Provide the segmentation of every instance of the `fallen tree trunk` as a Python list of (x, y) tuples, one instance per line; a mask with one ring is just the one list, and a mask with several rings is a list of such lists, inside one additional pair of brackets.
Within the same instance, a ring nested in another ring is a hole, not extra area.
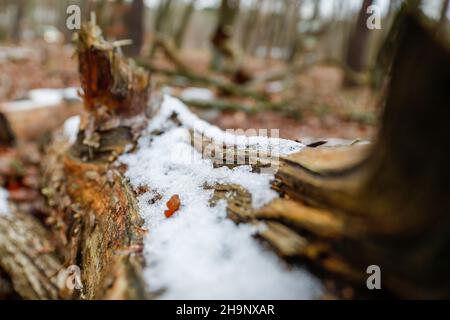
[(133, 193), (112, 164), (116, 157), (132, 146), (148, 100), (149, 75), (122, 57), (113, 46), (102, 39), (100, 31), (96, 25), (89, 23), (79, 32), (78, 49), (81, 81), (84, 94), (83, 98), (85, 106), (90, 112), (86, 121), (86, 127), (79, 133), (77, 142), (72, 146), (63, 139), (56, 139), (47, 151), (47, 157), (42, 166), (46, 196), (52, 209), (49, 219), (63, 249), (67, 261), (80, 267), (82, 271), (81, 280), (85, 285), (80, 297), (88, 299), (141, 299), (146, 297), (141, 279), (142, 221), (137, 211)]
[[(154, 298), (163, 293), (147, 291), (142, 269), (154, 267), (143, 256), (143, 239), (154, 230), (145, 230), (137, 201), (146, 201), (146, 206), (159, 206), (162, 198), (170, 196), (158, 190), (151, 198), (139, 198), (156, 186), (129, 182), (123, 160), (115, 161), (120, 154), (138, 152), (140, 148), (152, 148), (151, 142), (175, 127), (190, 131), (190, 148), (199, 152), (213, 168), (251, 166), (254, 174), (275, 168), (272, 188), (279, 193), (273, 200), (260, 207), (254, 205), (255, 194), (243, 187), (245, 181), (229, 183), (214, 182), (205, 184), (202, 189), (211, 190), (210, 208), (225, 200), (228, 217), (239, 223), (262, 224), (266, 227), (258, 231), (258, 236), (268, 242), (280, 256), (294, 262), (308, 261), (322, 277), (329, 274), (364, 291), (367, 277), (366, 270), (370, 264), (381, 267), (383, 288), (399, 297), (413, 298), (450, 297), (450, 288), (444, 280), (449, 266), (449, 172), (441, 142), (450, 136), (446, 121), (449, 115), (450, 54), (415, 17), (408, 17), (402, 27), (382, 127), (377, 141), (374, 145), (358, 144), (329, 147), (325, 145), (314, 148), (288, 143), (293, 150), (303, 149), (294, 153), (265, 154), (254, 143), (242, 144), (217, 139), (217, 128), (212, 128), (203, 123), (203, 131), (195, 126), (193, 115), (183, 108), (153, 108), (153, 120), (158, 126), (142, 131), (149, 120), (143, 116), (147, 92), (145, 79), (149, 77), (129, 64), (122, 64), (119, 54), (99, 38), (92, 39), (89, 32), (99, 32), (91, 25), (82, 32), (88, 32), (87, 37), (80, 37), (80, 61), (85, 103), (91, 114), (81, 127), (76, 143), (72, 145), (56, 133), (43, 163), (44, 189), (51, 211), (47, 220), (55, 238), (54, 242), (66, 263), (80, 265), (83, 287), (80, 298)], [(122, 65), (129, 77), (121, 77), (110, 59)], [(418, 57), (431, 61), (427, 66), (417, 66)], [(136, 145), (138, 135), (146, 138)], [(1, 265), (10, 276), (13, 271)], [(140, 81), (126, 82), (136, 76)], [(424, 153), (416, 144), (427, 148)]]

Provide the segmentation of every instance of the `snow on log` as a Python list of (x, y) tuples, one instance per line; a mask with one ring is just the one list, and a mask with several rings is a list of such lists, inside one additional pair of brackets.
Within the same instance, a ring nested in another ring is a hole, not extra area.
[[(121, 156), (118, 161), (127, 165), (125, 175), (136, 190), (145, 190), (138, 197), (139, 211), (145, 221), (145, 226), (149, 231), (144, 240), (144, 253), (146, 264), (144, 274), (148, 290), (155, 292), (162, 291), (160, 298), (177, 299), (296, 299), (317, 298), (321, 291), (319, 282), (306, 271), (298, 267), (290, 268), (275, 255), (262, 246), (252, 237), (267, 228), (264, 223), (241, 225), (227, 219), (227, 204), (225, 199), (213, 201), (216, 186), (236, 186), (245, 191), (251, 199), (249, 206), (253, 208), (261, 207), (277, 197), (277, 193), (271, 189), (271, 182), (274, 178), (273, 174), (263, 173), (253, 173), (250, 165), (238, 166), (232, 169), (225, 167), (215, 167), (212, 159), (206, 159), (192, 146), (190, 130), (198, 130), (212, 138), (243, 149), (254, 147), (255, 152), (269, 147), (277, 153), (302, 150), (303, 145), (285, 140), (260, 137), (233, 136), (198, 119), (180, 101), (169, 96), (165, 96), (160, 108), (150, 121), (138, 143), (136, 152)], [(173, 195), (179, 195), (181, 207), (169, 220), (164, 214), (165, 205)]]
[[(450, 52), (414, 17), (407, 17), (402, 27), (383, 119), (383, 125), (376, 144), (356, 143), (348, 145), (306, 147), (296, 142), (270, 138), (229, 135), (197, 118), (178, 100), (166, 96), (159, 102), (154, 93), (151, 119), (144, 117), (148, 95), (138, 83), (134, 94), (141, 92), (143, 97), (124, 101), (145, 101), (145, 105), (131, 107), (131, 115), (138, 118), (139, 126), (133, 126), (129, 113), (118, 107), (114, 85), (84, 96), (94, 121), (82, 121), (76, 141), (71, 146), (67, 139), (71, 134), (56, 134), (43, 166), (47, 196), (52, 212), (48, 219), (63, 246), (66, 260), (81, 266), (84, 298), (312, 298), (330, 290), (297, 263), (307, 261), (313, 271), (328, 279), (330, 274), (364, 291), (368, 265), (379, 265), (383, 273), (383, 287), (401, 297), (448, 297), (450, 289), (443, 279), (448, 268), (449, 192), (449, 169), (441, 142), (450, 139), (447, 121), (449, 117), (448, 77), (450, 68)], [(84, 88), (96, 86), (101, 78), (111, 85), (111, 69), (96, 68), (104, 64), (111, 66), (110, 58), (120, 56), (98, 53), (106, 47), (109, 53), (114, 48), (94, 45), (97, 66), (87, 63), (82, 69)], [(418, 57), (426, 57), (432, 67), (417, 65)], [(267, 249), (272, 248), (288, 265)], [(90, 54), (81, 54), (80, 59), (91, 59)], [(127, 72), (135, 74), (131, 65)]]

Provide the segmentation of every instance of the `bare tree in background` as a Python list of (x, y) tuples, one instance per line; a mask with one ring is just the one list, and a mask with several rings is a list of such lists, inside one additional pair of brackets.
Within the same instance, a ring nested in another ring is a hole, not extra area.
[(233, 29), (239, 10), (240, 0), (222, 0), (220, 6), (217, 26), (211, 40), (213, 47), (213, 57), (211, 67), (214, 70), (221, 70), (223, 59), (228, 59), (232, 61), (235, 59), (235, 53), (232, 46), (231, 41), (233, 34)]
[(358, 17), (358, 19), (350, 38), (346, 59), (346, 66), (349, 70), (346, 73), (345, 85), (351, 86), (356, 84), (352, 78), (351, 73), (355, 73), (363, 71), (365, 66), (365, 61), (367, 45), (369, 37), (370, 31), (367, 27), (366, 22), (369, 17), (367, 13), (367, 8), (374, 3), (374, 0), (363, 0), (363, 1)]
[[(164, 26), (164, 22), (169, 15), (170, 9), (172, 2), (172, 0), (161, 0), (158, 7), (155, 18), (154, 27), (154, 31), (155, 37), (159, 37), (161, 34), (163, 30)], [(157, 45), (158, 44), (154, 43), (151, 48), (150, 53), (150, 57), (153, 57), (156, 51)]]
[(319, 18), (320, 14), (321, 0), (313, 0), (314, 10), (313, 9), (313, 14), (311, 18), (311, 20), (315, 20)]
[(255, 35), (255, 30), (258, 23), (260, 19), (260, 15), (261, 7), (263, 0), (253, 0), (251, 7), (248, 13), (244, 22), (243, 29), (243, 34), (241, 40), (241, 46), (246, 53), (250, 47), (251, 42)]
[(22, 21), (24, 17), (26, 8), (26, 4), (25, 0), (16, 0), (16, 10), (13, 22), (12, 24), (11, 37), (13, 41), (17, 42), (20, 40), (22, 28)]
[(154, 28), (154, 32), (157, 33), (162, 32), (167, 15), (168, 16), (172, 2), (172, 0), (161, 0), (156, 14)]
[(127, 27), (128, 38), (132, 40), (132, 45), (125, 47), (124, 48), (125, 53), (131, 56), (135, 56), (139, 55), (143, 43), (144, 31), (144, 19), (145, 7), (144, 0), (132, 0), (131, 7), (125, 19)]
[(298, 27), (300, 20), (300, 12), (302, 1), (300, 0), (296, 0), (292, 9), (292, 16), (290, 30), (290, 44), (288, 44), (288, 49), (287, 62), (290, 63), (294, 62), (302, 46), (302, 38), (299, 32)]
[[(269, 22), (267, 23), (268, 29), (268, 39), (266, 47), (266, 59), (270, 59), (272, 56), (274, 46), (278, 37), (278, 33), (280, 29), (281, 22), (282, 22), (280, 18), (281, 14), (278, 10), (278, 6), (279, 2), (277, 1), (271, 1), (272, 8), (271, 9), (272, 13), (269, 17)], [(284, 8), (288, 7), (287, 1), (283, 1), (282, 5)]]
[(195, 4), (197, 0), (191, 0), (190, 2), (185, 9), (182, 16), (180, 24), (176, 33), (174, 41), (177, 48), (181, 48), (182, 46), (189, 23), (195, 8)]

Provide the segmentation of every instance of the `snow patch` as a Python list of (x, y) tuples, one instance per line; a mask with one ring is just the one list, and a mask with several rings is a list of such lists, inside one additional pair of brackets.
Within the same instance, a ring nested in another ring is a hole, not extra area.
[(64, 135), (68, 140), (70, 144), (74, 144), (77, 139), (78, 134), (80, 125), (80, 116), (76, 115), (78, 116), (73, 116), (69, 118), (64, 122), (63, 129)]
[(181, 94), (181, 98), (185, 100), (192, 100), (209, 101), (213, 100), (215, 97), (214, 93), (210, 90), (205, 88), (201, 88), (191, 87), (192, 88), (187, 88), (183, 90)]
[[(226, 201), (221, 201), (215, 206), (210, 206), (209, 201), (213, 194), (213, 190), (205, 189), (205, 185), (224, 184), (239, 184), (251, 192), (253, 207), (260, 207), (278, 196), (270, 187), (270, 182), (274, 178), (272, 174), (252, 174), (250, 166), (243, 166), (232, 169), (226, 167), (214, 168), (211, 160), (205, 159), (191, 146), (189, 129), (200, 124), (204, 131), (218, 137), (223, 137), (223, 132), (219, 129), (201, 121), (186, 108), (179, 100), (165, 96), (159, 113), (149, 123), (147, 131), (138, 142), (138, 149), (136, 153), (122, 155), (118, 161), (128, 165), (127, 175), (133, 187), (148, 186), (151, 190), (138, 197), (138, 207), (149, 231), (144, 240), (144, 252), (146, 263), (144, 274), (146, 282), (150, 291), (162, 290), (161, 299), (307, 299), (317, 297), (321, 291), (320, 283), (306, 271), (297, 267), (289, 268), (272, 252), (265, 248), (253, 237), (263, 225), (258, 227), (244, 224), (236, 224), (226, 217)], [(169, 219), (165, 217), (166, 203), (175, 194), (179, 195), (181, 202), (181, 208)], [(284, 142), (282, 150), (290, 152), (301, 149), (302, 145), (295, 145)], [(181, 128), (169, 119), (175, 112), (182, 123)], [(157, 135), (150, 135), (155, 129), (164, 133)], [(265, 143), (275, 144), (275, 140)]]
[(52, 89), (46, 88), (36, 89), (30, 90), (28, 95), (29, 99), (13, 101), (2, 104), (2, 108), (4, 112), (25, 111), (39, 108), (50, 107), (55, 107), (60, 105), (63, 101), (82, 100), (78, 95), (79, 88), (73, 87), (62, 89)]
[(169, 122), (168, 119), (175, 113), (185, 128), (193, 129), (197, 132), (203, 134), (218, 143), (222, 143), (228, 145), (235, 145), (239, 148), (256, 148), (264, 150), (270, 150), (272, 155), (290, 154), (300, 151), (306, 145), (292, 141), (278, 138), (262, 136), (253, 136), (235, 135), (225, 132), (219, 128), (208, 123), (200, 119), (187, 108), (179, 99), (165, 95), (159, 112), (151, 121), (148, 128), (148, 133), (157, 130), (164, 130)]
[(8, 202), (9, 192), (3, 188), (0, 187), (0, 217), (3, 216), (9, 216), (11, 213)]

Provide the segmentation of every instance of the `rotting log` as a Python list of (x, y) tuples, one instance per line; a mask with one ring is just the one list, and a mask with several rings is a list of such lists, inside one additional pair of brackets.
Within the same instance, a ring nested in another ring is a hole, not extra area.
[[(309, 258), (328, 270), (358, 281), (364, 278), (366, 268), (373, 264), (378, 265), (383, 272), (384, 287), (401, 297), (450, 297), (450, 284), (445, 280), (450, 266), (449, 253), (450, 210), (449, 193), (450, 172), (446, 163), (446, 151), (439, 142), (450, 138), (450, 132), (446, 123), (449, 116), (450, 51), (447, 45), (438, 40), (420, 18), (408, 14), (400, 27), (396, 55), (392, 70), (392, 79), (386, 100), (386, 104), (378, 139), (372, 147), (358, 146), (311, 149), (280, 159), (280, 166), (273, 185), (284, 197), (257, 211), (250, 210), (240, 198), (240, 204), (228, 207), (233, 215), (247, 221), (252, 217), (275, 220), (298, 232), (309, 232), (314, 238), (329, 239), (324, 246), (313, 246), (322, 250), (312, 254), (305, 244), (296, 254)], [(228, 186), (229, 192), (244, 197), (232, 186)], [(280, 248), (280, 241), (273, 241), (273, 235), (267, 239)], [(239, 158), (250, 159), (247, 154), (242, 154)], [(419, 60), (428, 62), (417, 65)]]
[(450, 297), (450, 285), (446, 278), (450, 266), (449, 253), (450, 216), (449, 187), (450, 172), (446, 163), (446, 150), (438, 142), (448, 140), (450, 133), (446, 123), (449, 116), (450, 51), (448, 46), (434, 36), (428, 27), (419, 18), (409, 15), (403, 21), (397, 40), (397, 50), (392, 69), (392, 78), (387, 96), (381, 129), (375, 144), (361, 161), (340, 170), (321, 168), (312, 170), (305, 165), (301, 153), (297, 159), (287, 159), (286, 165), (282, 165), (276, 177), (276, 189), (294, 198), (333, 212), (333, 216), (344, 223), (343, 234), (334, 251), (339, 252), (356, 268), (362, 271), (371, 263), (381, 267), (386, 287), (403, 297)]
[(71, 146), (57, 133), (46, 151), (46, 158), (42, 166), (44, 192), (51, 210), (47, 220), (51, 227), (64, 254), (66, 264), (74, 264), (80, 267), (83, 286), (80, 298), (87, 299), (142, 299), (147, 297), (141, 277), (142, 261), (142, 237), (145, 231), (142, 227), (142, 220), (137, 212), (134, 193), (128, 186), (119, 172), (112, 164), (116, 157), (133, 146), (138, 135), (140, 126), (145, 118), (144, 113), (149, 96), (149, 75), (120, 54), (115, 46), (103, 40), (101, 33), (97, 26), (91, 22), (83, 26), (78, 36), (78, 53), (84, 104), (89, 113), (78, 135), (77, 141)]
[[(204, 187), (214, 189), (212, 205), (220, 199), (226, 199), (229, 217), (240, 223), (266, 222), (267, 228), (259, 236), (266, 241), (284, 258), (305, 261), (360, 287), (365, 286), (367, 266), (374, 264), (381, 267), (383, 288), (399, 297), (413, 298), (450, 297), (450, 287), (446, 279), (449, 266), (450, 203), (448, 199), (450, 175), (441, 141), (446, 141), (450, 134), (446, 121), (449, 117), (450, 54), (448, 48), (438, 41), (416, 17), (409, 16), (403, 23), (392, 71), (392, 81), (387, 97), (382, 128), (376, 143), (369, 145), (354, 144), (345, 146), (307, 148), (297, 154), (281, 157), (273, 185), (281, 196), (261, 209), (251, 208), (251, 194), (239, 185), (213, 185)], [(109, 68), (96, 68), (102, 65), (112, 66), (109, 59), (120, 59), (113, 47), (96, 45), (96, 40), (86, 47), (81, 37), (79, 52), (90, 47), (96, 54), (82, 53), (79, 60), (92, 59), (81, 70), (82, 84), (92, 89), (83, 99), (95, 120), (86, 121), (74, 145), (70, 146), (56, 135), (43, 164), (44, 188), (52, 212), (47, 219), (66, 264), (76, 264), (81, 267), (83, 288), (80, 298), (150, 298), (142, 280), (142, 239), (144, 232), (135, 202), (136, 194), (127, 184), (120, 170), (111, 163), (120, 153), (130, 151), (139, 132), (138, 127), (127, 126), (124, 118), (139, 115), (137, 106), (130, 105), (131, 112), (124, 109), (131, 101), (143, 101), (144, 91), (137, 81), (136, 97), (129, 100), (127, 92), (117, 96), (110, 81), (116, 74)], [(258, 157), (254, 160), (249, 149), (235, 159), (243, 158), (257, 170), (269, 164), (272, 159)], [(128, 72), (134, 75), (133, 66), (123, 64)], [(421, 66), (416, 63), (419, 59), (429, 62)], [(214, 143), (203, 139), (199, 145)], [(92, 84), (100, 81), (102, 90)]]

